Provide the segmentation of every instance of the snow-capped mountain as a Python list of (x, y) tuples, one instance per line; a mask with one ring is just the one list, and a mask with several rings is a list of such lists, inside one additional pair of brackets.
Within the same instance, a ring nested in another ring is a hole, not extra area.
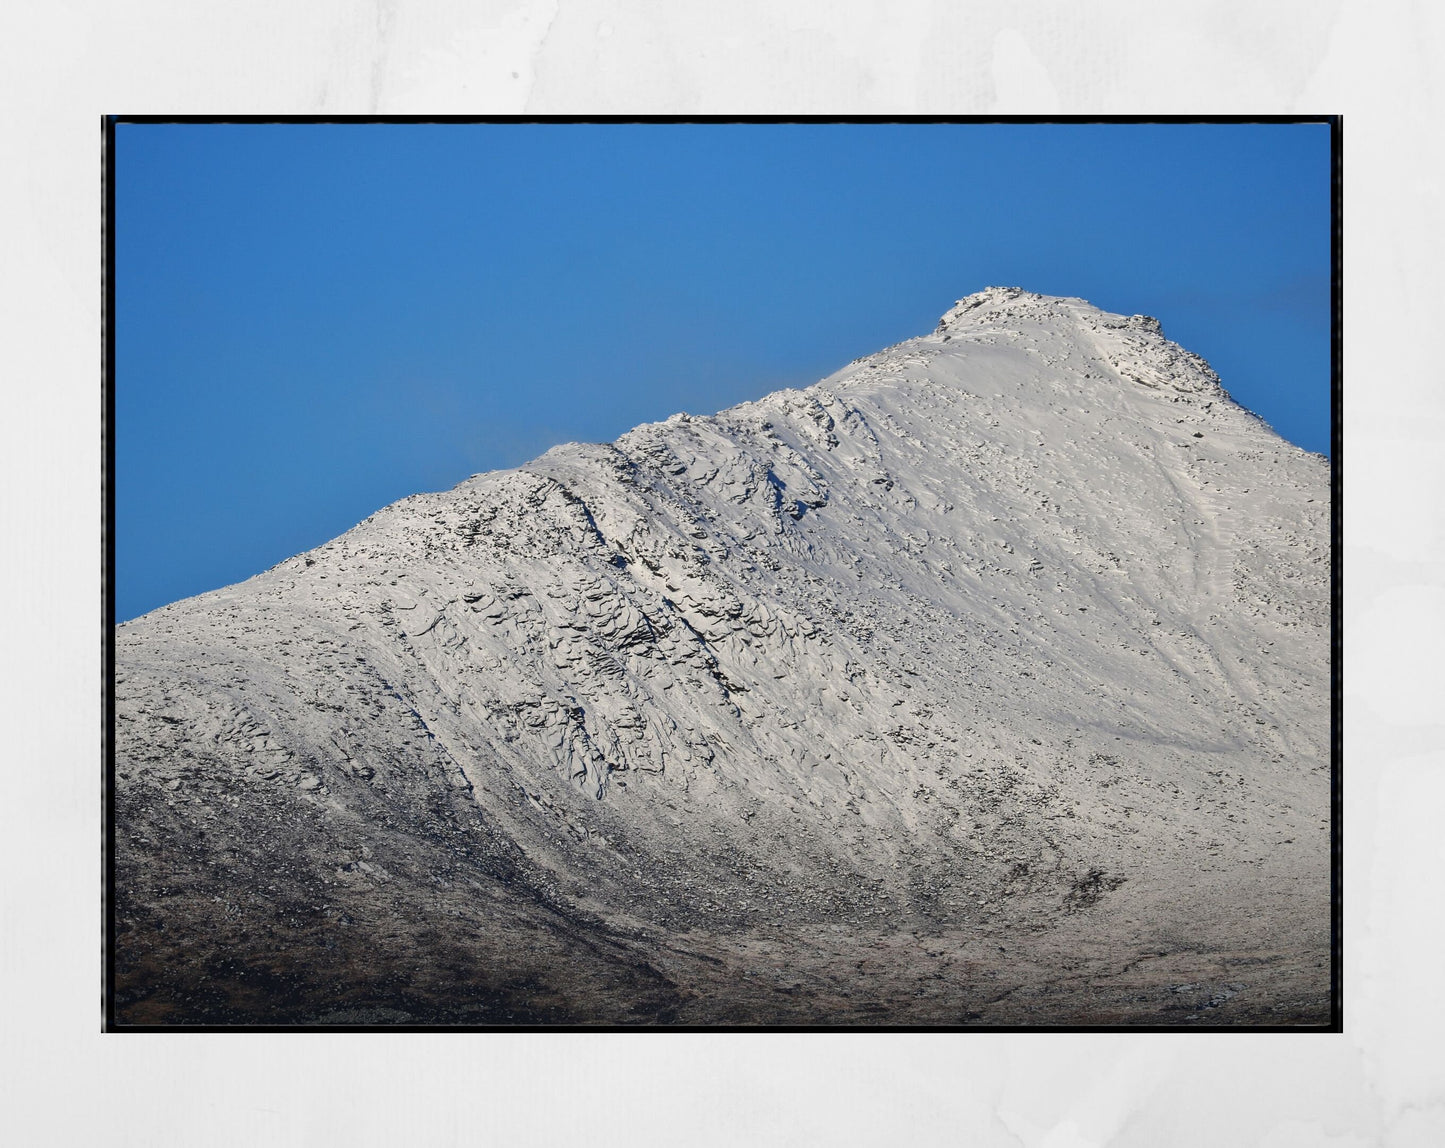
[(994, 287), (959, 301), (932, 332), (859, 360), (805, 390), (779, 392), (706, 418), (679, 414), (602, 445), (564, 444), (528, 464), (394, 503), (335, 540), (238, 585), (165, 607), (116, 629), (116, 1005), (121, 1022), (722, 1023), (1325, 1023), (1329, 1012), (1329, 469), (1231, 401), (1206, 363), (1164, 338), (1155, 319), (1107, 314), (1082, 301)]

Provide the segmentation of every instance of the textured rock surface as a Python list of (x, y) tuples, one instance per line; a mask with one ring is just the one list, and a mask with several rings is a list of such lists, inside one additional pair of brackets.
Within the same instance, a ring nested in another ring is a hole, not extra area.
[(780, 392), (707, 418), (677, 415), (602, 445), (565, 445), (526, 465), (392, 504), (338, 539), (236, 586), (171, 605), (116, 630), (116, 1010), (122, 1022), (521, 1023), (1325, 1023), (1328, 1015), (1328, 468), (1230, 401), (1206, 363), (1164, 339), (1154, 319), (1104, 314), (1086, 303), (995, 287), (958, 302), (934, 332), (857, 361), (807, 390)]

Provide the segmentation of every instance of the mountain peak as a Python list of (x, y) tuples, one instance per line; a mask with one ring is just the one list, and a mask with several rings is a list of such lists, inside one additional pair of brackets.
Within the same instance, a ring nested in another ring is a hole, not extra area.
[(1079, 297), (1052, 296), (1028, 291), (1018, 286), (991, 286), (959, 299), (941, 318), (935, 333), (948, 333), (958, 328), (996, 319), (1051, 316), (1093, 320), (1085, 325), (1092, 327), (1100, 325), (1111, 328), (1124, 328), (1162, 335), (1162, 326), (1157, 318), (1141, 314), (1125, 315), (1108, 312)]
[(937, 330), (941, 332), (947, 331), (961, 322), (972, 322), (985, 317), (992, 317), (1012, 312), (1036, 308), (1040, 304), (1055, 302), (1068, 302), (1079, 303), (1083, 300), (1053, 297), (1031, 292), (1016, 286), (991, 286), (959, 299), (941, 318)]
[[(485, 1023), (875, 1023), (1179, 1021), (1186, 987), (1227, 1021), (1317, 1019), (1327, 994), (1329, 640), (1327, 468), (1226, 400), (1204, 361), (1163, 338), (1155, 321), (1004, 286), (961, 298), (936, 332), (853, 361), (827, 379), (705, 417), (682, 415), (393, 504), (336, 540), (234, 587), (169, 606), (117, 629), (115, 696), (117, 979), (129, 1020), (294, 1023), (385, 1007), (404, 1018)], [(1210, 981), (1227, 960), (1248, 968), (1249, 994)]]

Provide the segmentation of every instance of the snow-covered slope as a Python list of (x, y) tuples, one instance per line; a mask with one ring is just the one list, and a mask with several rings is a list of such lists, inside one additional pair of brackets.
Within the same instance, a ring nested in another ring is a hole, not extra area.
[(1084, 302), (995, 287), (960, 301), (933, 332), (857, 361), (805, 391), (783, 391), (708, 418), (679, 414), (603, 445), (566, 444), (523, 466), (394, 503), (336, 540), (239, 585), (163, 608), (116, 630), (117, 1004), (130, 1021), (287, 1020), (1007, 1022), (1324, 1021), (1328, 990), (1328, 469), (1232, 402), (1206, 363), (1164, 339), (1154, 319), (1106, 314)]

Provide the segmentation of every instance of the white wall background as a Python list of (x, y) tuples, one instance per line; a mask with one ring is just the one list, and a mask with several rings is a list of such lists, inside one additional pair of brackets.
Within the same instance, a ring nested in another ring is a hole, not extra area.
[[(15, 1144), (225, 1145), (584, 1144), (602, 1148), (675, 1144), (1123, 1146), (1421, 1146), (1445, 1144), (1445, 834), (1445, 715), (1435, 657), (1445, 638), (1445, 405), (1440, 368), (1445, 9), (1422, 0), (1093, 0), (710, 0), (251, 0), (54, 0), (0, 10), (0, 599), (7, 622), (0, 674), (0, 1119)], [(1346, 493), (1346, 1032), (1342, 1035), (510, 1035), (106, 1036), (100, 1035), (100, 529), (101, 117), (103, 113), (425, 113), (1342, 113), (1345, 117)]]

